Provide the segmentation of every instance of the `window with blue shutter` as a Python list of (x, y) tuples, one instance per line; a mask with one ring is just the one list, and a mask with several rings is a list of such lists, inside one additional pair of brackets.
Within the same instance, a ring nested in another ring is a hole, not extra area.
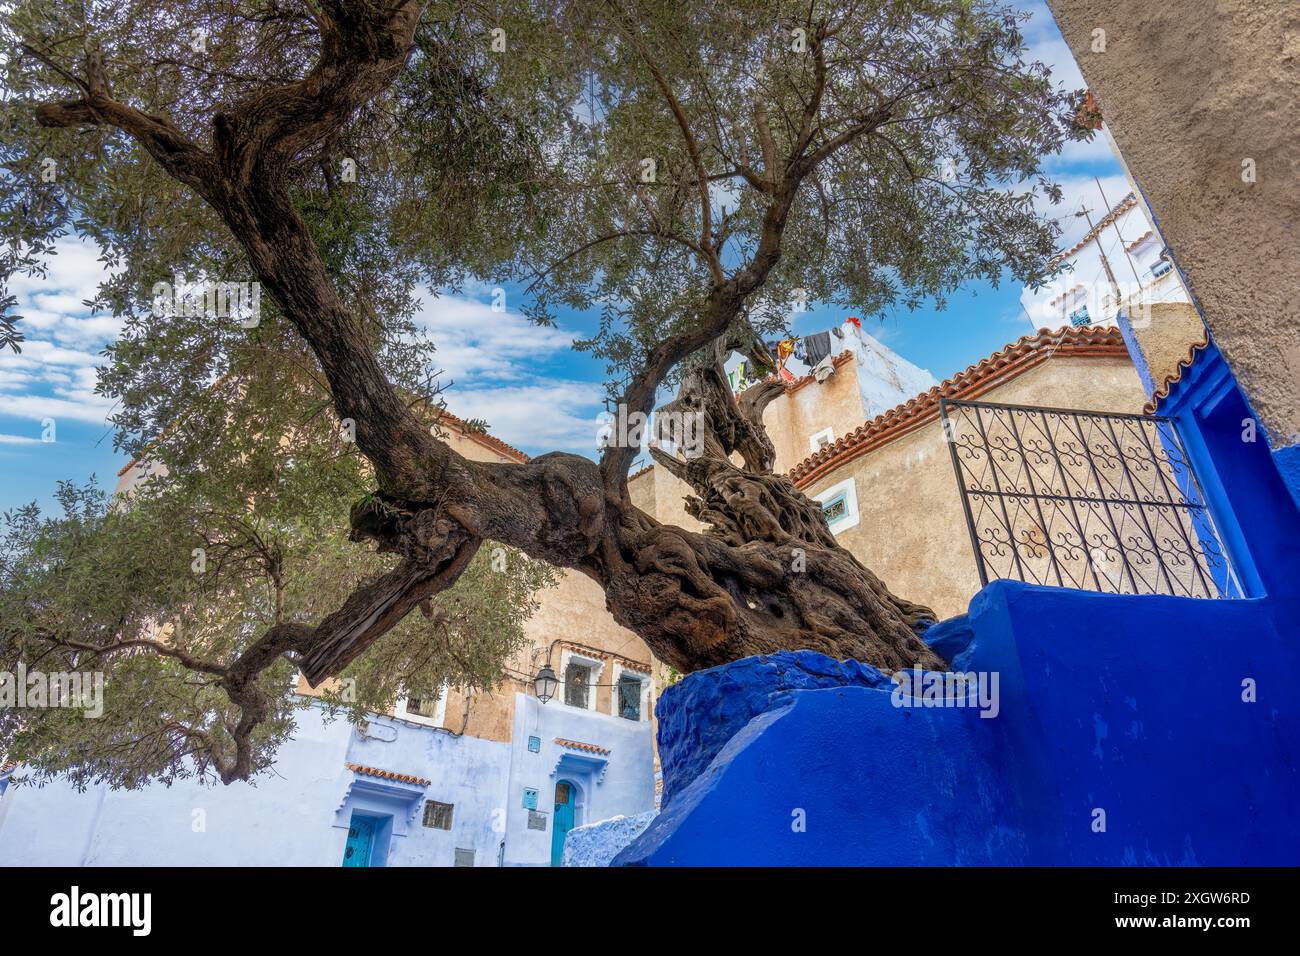
[(619, 677), (617, 691), (618, 689), (619, 716), (632, 720), (641, 720), (641, 705), (642, 681), (635, 676), (624, 674)]

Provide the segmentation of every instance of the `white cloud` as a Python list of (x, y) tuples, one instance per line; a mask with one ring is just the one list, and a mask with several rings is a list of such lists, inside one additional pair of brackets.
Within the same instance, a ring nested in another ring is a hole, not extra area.
[(105, 266), (98, 258), (98, 253), (93, 243), (80, 241), (70, 237), (63, 237), (55, 243), (54, 252), (47, 261), (48, 273), (46, 277), (20, 275), (12, 277), (9, 284), (10, 290), (21, 299), (25, 296), (51, 295), (62, 291), (75, 299), (78, 309), (83, 299), (92, 299), (106, 274)]
[(513, 445), (535, 452), (561, 450), (590, 455), (595, 454), (603, 389), (600, 383), (572, 380), (547, 364), (569, 355), (576, 334), (565, 329), (535, 325), (520, 313), (509, 309), (493, 311), (493, 288), (479, 283), (457, 295), (425, 296), (417, 313), (417, 323), (437, 347), (432, 363), (443, 372), (442, 382), (450, 386), (444, 395), (450, 412), (462, 418), (486, 420), (493, 435)]
[(71, 349), (56, 345), (47, 341), (35, 339), (22, 343), (22, 353), (14, 357), (18, 365), (27, 364), (30, 368), (49, 365), (93, 367), (99, 360), (97, 356), (85, 351)]
[(595, 454), (601, 421), (597, 417), (601, 407), (602, 387), (596, 383), (560, 380), (488, 389), (452, 389), (447, 396), (448, 409), (464, 419), (482, 419), (489, 424), (491, 434), (513, 445), (531, 449), (568, 451), (589, 456)]
[(552, 355), (570, 349), (575, 336), (560, 329), (535, 325), (521, 314), (508, 310), (494, 311), (491, 303), (462, 296), (424, 297), (416, 319), (437, 347), (434, 362), (444, 371), (446, 380), (469, 384), (485, 379), (500, 380), (520, 380), (530, 377), (529, 367)]
[(26, 436), (7, 434), (0, 433), (0, 444), (41, 444), (40, 439)]
[(48, 418), (103, 424), (114, 403), (94, 393), (97, 365), (103, 360), (96, 353), (120, 334), (122, 322), (114, 316), (92, 315), (82, 301), (93, 299), (101, 282), (108, 276), (93, 244), (66, 237), (57, 242), (45, 276), (13, 276), (8, 286), (19, 302), (16, 311), (24, 317), (18, 328), (27, 336), (20, 353), (7, 352), (0, 356), (0, 414), (38, 421)]
[(98, 396), (71, 398), (32, 395), (0, 396), (0, 414), (40, 421), (49, 418), (56, 419), (70, 419), (96, 424), (104, 424), (113, 406), (111, 402)]

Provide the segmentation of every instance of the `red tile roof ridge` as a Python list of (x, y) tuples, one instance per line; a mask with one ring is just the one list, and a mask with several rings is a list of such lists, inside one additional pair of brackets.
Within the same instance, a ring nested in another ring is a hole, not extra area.
[(1159, 403), (1168, 396), (1171, 390), (1181, 379), (1184, 371), (1194, 363), (1197, 357), (1209, 344), (1208, 333), (1200, 341), (1189, 346), (1186, 357), (1179, 360), (1173, 372), (1166, 376), (1164, 381), (1155, 391), (1143, 410), (1145, 414), (1154, 414)]
[(400, 773), (353, 763), (345, 763), (346, 768), (360, 774), (385, 779), (390, 779), (426, 787), (432, 784), (430, 780), (413, 775)]
[(456, 427), (465, 436), (513, 458), (517, 459), (517, 463), (525, 463), (529, 460), (529, 456), (513, 446), (483, 430), (473, 430), (469, 428), (468, 422), (448, 411), (444, 410), (438, 413), (435, 424), (448, 423)]
[(556, 744), (574, 749), (608, 755), (612, 750), (597, 745), (583, 742), (575, 741), (557, 737), (553, 740)]
[(1119, 329), (1114, 326), (1085, 326), (1056, 330), (1042, 329), (1031, 335), (1026, 335), (917, 396), (880, 414), (799, 462), (786, 473), (798, 488), (805, 488), (826, 473), (880, 445), (924, 424), (937, 414), (941, 398), (973, 398), (1002, 382), (1006, 375), (1019, 375), (1061, 349), (1075, 355), (1128, 356), (1127, 348)]

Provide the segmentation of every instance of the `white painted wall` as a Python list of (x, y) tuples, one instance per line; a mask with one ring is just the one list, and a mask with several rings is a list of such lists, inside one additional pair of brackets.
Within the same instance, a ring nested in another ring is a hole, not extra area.
[[(517, 694), (514, 744), (471, 737), (390, 717), (373, 717), (364, 729), (352, 727), (343, 717), (328, 722), (316, 704), (299, 713), (295, 737), (281, 748), (273, 771), (248, 784), (204, 786), (192, 781), (125, 792), (96, 787), (80, 793), (63, 780), (40, 787), (11, 785), (0, 799), (0, 865), (340, 866), (352, 805), (376, 806), (353, 785), (358, 777), (344, 765), (353, 763), (431, 780), (427, 787), (410, 786), (412, 801), (386, 808), (406, 818), (391, 830), (387, 866), (451, 866), (458, 848), (475, 850), (475, 866), (498, 866), (505, 840), (506, 862), (516, 865), (548, 865), (556, 767), (567, 751), (553, 742), (556, 737), (596, 744), (611, 750), (603, 779), (576, 779), (583, 790), (583, 823), (653, 807), (654, 770), (650, 720), (634, 721), (552, 702), (544, 709), (535, 698)], [(522, 806), (523, 786), (535, 786), (549, 825), (545, 832), (527, 830), (527, 811)], [(422, 821), (424, 800), (453, 804), (451, 830), (424, 827)], [(542, 738), (541, 753), (527, 751), (529, 734)]]
[[(580, 813), (577, 826), (622, 814), (631, 816), (654, 808), (653, 725), (647, 712), (636, 722), (606, 713), (565, 706), (558, 697), (543, 705), (534, 697), (516, 693), (508, 800), (509, 810), (505, 854), (505, 865), (542, 865), (550, 862), (555, 783), (566, 778), (578, 785)], [(545, 831), (527, 829), (528, 812), (522, 805), (525, 787), (538, 789), (538, 810), (548, 818)], [(557, 738), (609, 748), (608, 756), (589, 754), (554, 743)], [(529, 735), (540, 739), (540, 751), (534, 754), (526, 749)]]

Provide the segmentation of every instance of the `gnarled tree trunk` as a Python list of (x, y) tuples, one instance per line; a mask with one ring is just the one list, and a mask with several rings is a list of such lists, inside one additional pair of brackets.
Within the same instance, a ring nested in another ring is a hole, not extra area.
[[(686, 511), (711, 528), (708, 535), (687, 537), (659, 525), (647, 527), (637, 538), (638, 563), (678, 582), (660, 581), (652, 591), (643, 584), (614, 586), (624, 605), (636, 605), (638, 596), (648, 594), (661, 606), (672, 607), (688, 596), (695, 606), (689, 620), (666, 621), (654, 613), (655, 602), (624, 618), (616, 609), (615, 616), (642, 635), (660, 657), (684, 671), (781, 649), (813, 649), (841, 659), (850, 657), (890, 670), (913, 666), (942, 667), (942, 661), (918, 637), (918, 629), (935, 617), (931, 610), (895, 597), (877, 577), (834, 540), (819, 506), (801, 493), (788, 478), (772, 473), (775, 452), (762, 423), (763, 410), (785, 390), (779, 379), (769, 378), (734, 397), (721, 366), (729, 346), (720, 338), (685, 376), (678, 398), (663, 411), (695, 416), (702, 429), (699, 455), (688, 459), (651, 448), (656, 463), (687, 483), (696, 494), (687, 500)], [(733, 453), (741, 457), (743, 465), (732, 463)]]
[(544, 455), (522, 465), (468, 461), (429, 433), (385, 377), (359, 320), (342, 302), (289, 192), (295, 178), (357, 109), (394, 81), (409, 56), (422, 7), (415, 1), (342, 3), (320, 3), (321, 48), (318, 61), (300, 81), (261, 92), (214, 116), (210, 147), (194, 142), (173, 123), (115, 99), (103, 67), (87, 60), (78, 98), (40, 105), (35, 115), (45, 127), (110, 125), (129, 133), (172, 177), (192, 188), (221, 216), (248, 256), (252, 271), (311, 348), (329, 383), (337, 415), (355, 422), (357, 446), (374, 466), (380, 490), (352, 513), (353, 534), (403, 558), (393, 571), (355, 593), (321, 623), (278, 625), (220, 670), (223, 684), (245, 713), (233, 735), (238, 753), (220, 762), (223, 780), (247, 778), (251, 730), (267, 709), (255, 678), (281, 654), (293, 654), (313, 686), (336, 674), (415, 607), (455, 582), (483, 540), (497, 540), (560, 567), (579, 570), (602, 586), (613, 618), (643, 638), (657, 657), (684, 673), (758, 653), (805, 648), (890, 669), (943, 664), (917, 636), (916, 625), (932, 613), (898, 598), (832, 538), (818, 507), (772, 470), (773, 448), (761, 424), (762, 410), (781, 390), (777, 383), (760, 383), (736, 400), (722, 375), (721, 362), (732, 329), (747, 330), (745, 307), (780, 259), (782, 233), (800, 185), (828, 153), (889, 119), (889, 103), (867, 108), (827, 143), (815, 143), (826, 74), (821, 43), (825, 24), (811, 41), (816, 83), (789, 157), (746, 176), (767, 200), (758, 241), (748, 262), (727, 274), (710, 223), (705, 171), (696, 156), (704, 226), (697, 248), (715, 279), (695, 324), (657, 344), (622, 397), (629, 412), (650, 413), (657, 386), (674, 367), (705, 350), (706, 360), (689, 371), (673, 410), (695, 413), (703, 420), (704, 454), (687, 461), (656, 451), (658, 464), (683, 478), (697, 494), (689, 510), (712, 529), (705, 534), (661, 524), (631, 504), (626, 477), (637, 448), (608, 448), (599, 463), (563, 452)]

